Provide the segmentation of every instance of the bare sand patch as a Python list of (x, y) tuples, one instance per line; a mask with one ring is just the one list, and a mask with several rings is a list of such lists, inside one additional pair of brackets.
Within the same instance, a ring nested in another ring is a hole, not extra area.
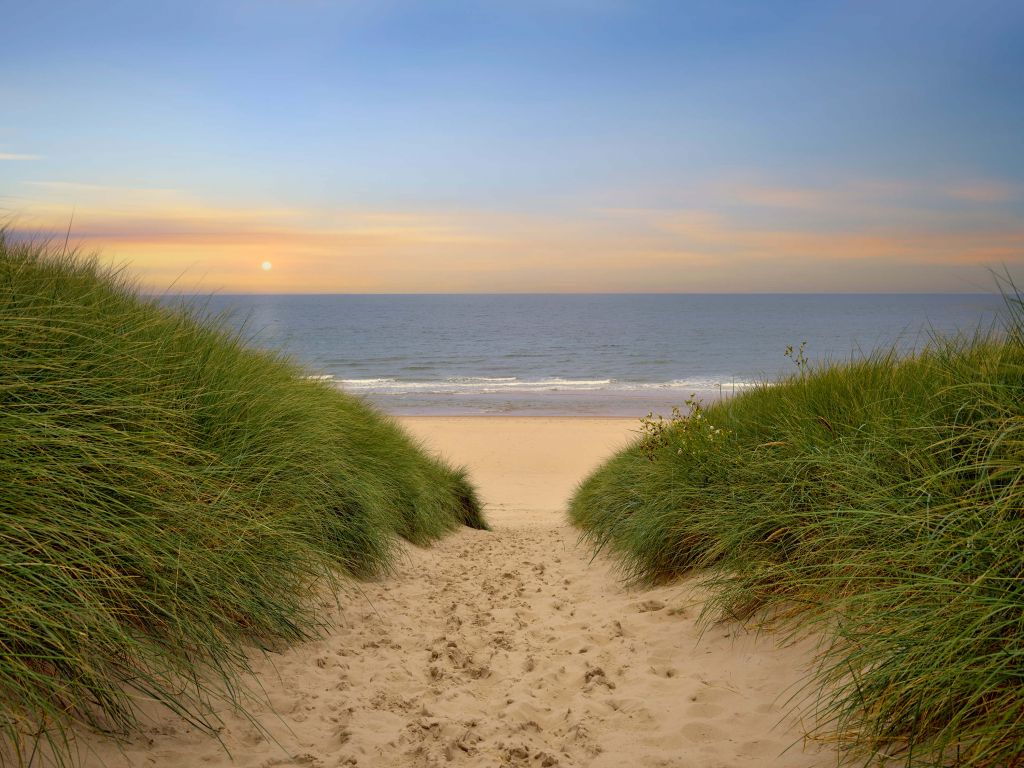
[(636, 420), (575, 418), (419, 417), (402, 420), (412, 432), (453, 461), (468, 465), (487, 505), (493, 532), (462, 530), (428, 549), (407, 546), (394, 574), (345, 597), (334, 628), (325, 638), (255, 659), (258, 679), (275, 711), (256, 711), (265, 733), (241, 716), (226, 714), (220, 743), (166, 714), (157, 714), (142, 734), (121, 745), (91, 737), (79, 741), (87, 766), (441, 766), (832, 766), (838, 758), (828, 745), (803, 744), (799, 724), (784, 721), (785, 708), (815, 650), (811, 640), (780, 646), (776, 637), (750, 635), (734, 625), (715, 626), (701, 637), (695, 624), (701, 595), (685, 583), (646, 589), (625, 588), (609, 562), (577, 544), (577, 533), (566, 524), (562, 510), (576, 483), (603, 458), (632, 438)]

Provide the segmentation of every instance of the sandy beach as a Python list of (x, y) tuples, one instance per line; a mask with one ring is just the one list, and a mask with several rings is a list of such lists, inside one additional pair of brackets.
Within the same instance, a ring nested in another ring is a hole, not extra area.
[(407, 547), (393, 575), (360, 586), (344, 597), (333, 628), (324, 638), (254, 659), (259, 683), (273, 707), (255, 711), (259, 726), (236, 714), (225, 714), (220, 743), (166, 713), (154, 713), (141, 734), (121, 744), (88, 735), (76, 744), (86, 766), (443, 766), (831, 766), (838, 757), (828, 745), (804, 744), (801, 727), (784, 716), (815, 649), (811, 640), (780, 646), (778, 637), (752, 635), (731, 624), (714, 626), (701, 637), (695, 624), (701, 595), (685, 583), (641, 589), (624, 587), (610, 562), (577, 545), (577, 532), (566, 524), (563, 509), (578, 480), (633, 436), (637, 420), (576, 418), (410, 417), (401, 421), (432, 449), (469, 468), (483, 496), (493, 532), (461, 530), (431, 548)]

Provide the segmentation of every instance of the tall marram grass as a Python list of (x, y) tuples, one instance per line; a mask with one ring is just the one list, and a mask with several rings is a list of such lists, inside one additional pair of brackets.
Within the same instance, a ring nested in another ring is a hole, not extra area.
[(240, 702), (247, 647), (305, 639), (323, 626), (313, 594), (333, 595), (345, 576), (370, 576), (389, 567), (397, 535), (417, 543), (429, 542), (459, 524), (486, 527), (466, 475), (428, 456), (395, 424), (365, 404), (311, 380), (281, 356), (255, 351), (215, 322), (139, 297), (125, 277), (90, 260), (40, 246), (15, 243), (0, 236), (0, 762), (28, 763), (41, 738), (65, 756), (67, 727), (78, 721), (112, 732), (127, 732), (137, 724), (133, 695), (156, 698), (210, 732), (217, 728), (215, 709)]
[(801, 370), (790, 379), (715, 404), (660, 431), (653, 429), (582, 482), (571, 504), (571, 517), (595, 546), (612, 552), (632, 577), (662, 580), (697, 570), (713, 591), (703, 618), (747, 618), (821, 632), (826, 644), (815, 669), (820, 737), (837, 739), (854, 760), (885, 756), (908, 766), (1024, 766), (1024, 315), (1018, 295), (1009, 292), (1007, 327), (965, 337), (932, 340), (924, 349), (906, 359), (886, 351), (860, 361)]

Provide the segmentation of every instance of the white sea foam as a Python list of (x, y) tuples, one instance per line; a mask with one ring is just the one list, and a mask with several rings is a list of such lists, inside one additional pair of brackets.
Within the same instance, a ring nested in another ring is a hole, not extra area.
[(699, 391), (705, 391), (722, 390), (727, 391), (758, 386), (762, 382), (751, 380), (735, 379), (701, 378), (699, 379), (678, 379), (665, 382), (640, 384), (637, 388), (648, 389), (693, 389)]
[(662, 382), (635, 382), (610, 379), (575, 379), (556, 377), (537, 379), (520, 379), (516, 377), (471, 377), (461, 376), (432, 381), (410, 381), (393, 378), (353, 378), (336, 380), (337, 385), (349, 392), (372, 395), (433, 394), (482, 394), (563, 392), (635, 392), (649, 390), (659, 390), (685, 392), (731, 392), (739, 389), (755, 386), (758, 382), (741, 380), (693, 379), (678, 379)]

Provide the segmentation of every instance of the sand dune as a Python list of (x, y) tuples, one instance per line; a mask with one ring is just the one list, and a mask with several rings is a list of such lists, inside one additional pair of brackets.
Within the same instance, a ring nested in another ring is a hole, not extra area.
[(463, 530), (427, 550), (409, 546), (394, 575), (348, 596), (328, 637), (255, 660), (260, 681), (275, 712), (257, 711), (262, 730), (240, 716), (226, 715), (221, 744), (166, 714), (155, 715), (142, 734), (121, 745), (89, 736), (79, 742), (86, 765), (381, 766), (835, 766), (838, 757), (828, 746), (803, 744), (799, 726), (779, 720), (815, 648), (809, 640), (779, 648), (774, 637), (755, 637), (731, 625), (715, 626), (701, 638), (695, 625), (700, 596), (685, 584), (638, 590), (625, 589), (607, 561), (576, 545), (576, 532), (565, 524), (561, 511), (576, 482), (603, 457), (630, 437), (636, 421), (615, 419), (411, 418), (403, 421), (437, 451), (469, 465), (487, 503), (494, 532)]

